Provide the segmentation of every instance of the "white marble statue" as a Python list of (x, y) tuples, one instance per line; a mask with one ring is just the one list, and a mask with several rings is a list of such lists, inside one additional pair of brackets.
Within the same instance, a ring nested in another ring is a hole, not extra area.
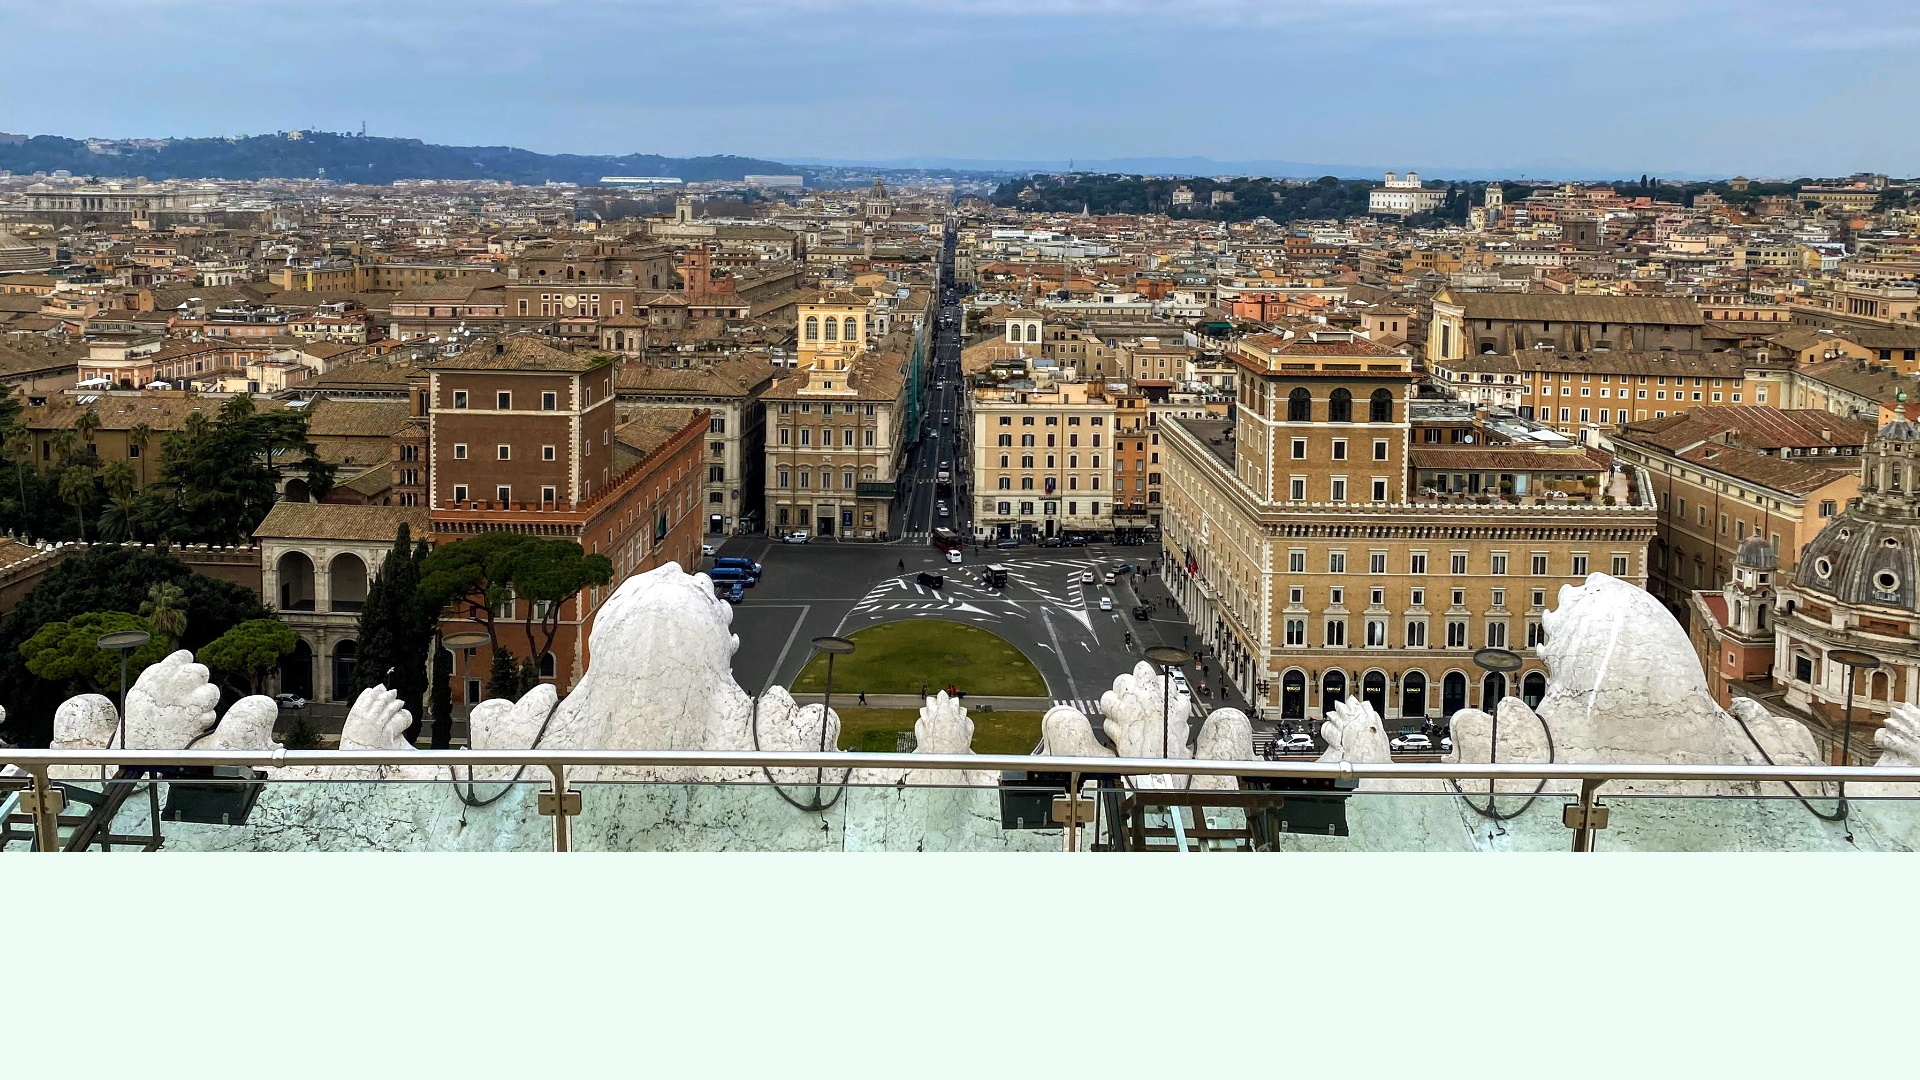
[(279, 710), (275, 699), (262, 695), (256, 695), (239, 699), (221, 718), (216, 729), (192, 742), (190, 749), (234, 751), (271, 750), (281, 747), (272, 737)]
[[(1875, 767), (1920, 767), (1920, 707), (1900, 702), (1894, 705), (1883, 727), (1874, 734), (1874, 742), (1882, 750)], [(1849, 797), (1860, 800), (1891, 799), (1920, 800), (1920, 785), (1900, 784), (1860, 783), (1848, 785)], [(1920, 817), (1889, 806), (1886, 816), (1907, 819)], [(1914, 831), (1920, 834), (1920, 820), (1914, 820)], [(1868, 807), (1869, 813), (1881, 808)]]
[[(915, 722), (915, 754), (964, 755), (972, 754), (973, 722), (958, 697), (950, 697), (944, 690), (924, 699)], [(896, 784), (902, 783), (919, 786), (995, 787), (999, 779), (996, 773), (986, 770), (889, 769), (885, 770), (856, 770), (850, 782), (857, 785)]]
[[(56, 709), (50, 748), (55, 750), (106, 749), (113, 746), (118, 728), (118, 712), (112, 700), (100, 694), (84, 694), (66, 700)], [(100, 779), (101, 767), (95, 766), (67, 765), (50, 767), (49, 774), (51, 778), (69, 780)]]
[(220, 696), (219, 688), (211, 682), (207, 667), (194, 661), (191, 651), (178, 650), (143, 670), (127, 693), (126, 747), (132, 749), (180, 749), (214, 727)]

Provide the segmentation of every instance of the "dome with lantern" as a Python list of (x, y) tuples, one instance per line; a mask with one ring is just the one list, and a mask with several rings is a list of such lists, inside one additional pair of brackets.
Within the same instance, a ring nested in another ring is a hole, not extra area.
[(1916, 584), (1920, 579), (1920, 427), (1902, 418), (1883, 425), (1863, 456), (1860, 499), (1832, 519), (1806, 546), (1794, 574), (1794, 586), (1810, 594), (1823, 595), (1841, 604), (1916, 611)]

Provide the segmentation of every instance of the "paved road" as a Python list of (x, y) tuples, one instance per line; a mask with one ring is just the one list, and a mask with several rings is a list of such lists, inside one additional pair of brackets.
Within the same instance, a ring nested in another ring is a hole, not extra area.
[[(963, 423), (963, 390), (958, 369), (960, 345), (957, 297), (943, 290), (937, 310), (922, 440), (911, 449), (899, 477), (903, 492), (898, 529), (903, 543), (926, 540), (935, 526), (950, 528), (965, 536), (969, 531), (969, 463), (958, 444)], [(952, 473), (952, 487), (944, 498), (937, 490), (937, 472), (944, 466)], [(952, 280), (952, 239), (943, 253), (944, 280)], [(948, 502), (950, 513), (946, 517), (938, 514), (938, 502)]]

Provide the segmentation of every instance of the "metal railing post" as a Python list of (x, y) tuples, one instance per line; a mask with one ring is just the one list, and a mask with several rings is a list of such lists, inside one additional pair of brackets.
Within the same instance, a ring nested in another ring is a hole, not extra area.
[(33, 816), (37, 849), (43, 852), (56, 852), (62, 850), (58, 840), (58, 815), (64, 804), (64, 794), (51, 783), (48, 767), (34, 768), (26, 768), (33, 780), (33, 786), (21, 802), (31, 804), (30, 809)]
[(1597, 804), (1597, 791), (1606, 780), (1594, 779), (1582, 779), (1579, 804), (1566, 807), (1563, 812), (1563, 822), (1574, 829), (1572, 852), (1594, 852), (1597, 831), (1608, 827), (1608, 808)]
[(553, 762), (547, 766), (553, 777), (553, 790), (538, 793), (538, 813), (553, 817), (553, 850), (559, 854), (571, 851), (570, 818), (581, 813), (583, 793), (568, 789), (566, 782), (566, 766)]

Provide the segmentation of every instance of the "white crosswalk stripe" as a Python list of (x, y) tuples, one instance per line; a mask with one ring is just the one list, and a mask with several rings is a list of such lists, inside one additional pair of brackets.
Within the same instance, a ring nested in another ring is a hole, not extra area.
[(1093, 699), (1053, 699), (1052, 704), (1056, 706), (1065, 706), (1073, 708), (1089, 718), (1094, 718), (1101, 715), (1098, 701)]

